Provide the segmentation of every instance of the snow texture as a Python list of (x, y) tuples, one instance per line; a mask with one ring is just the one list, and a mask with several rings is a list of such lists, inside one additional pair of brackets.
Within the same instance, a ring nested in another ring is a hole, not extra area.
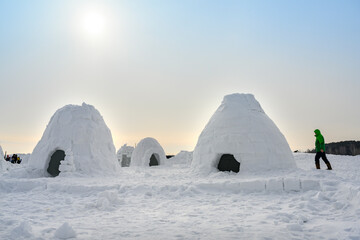
[(65, 153), (65, 158), (61, 163), (59, 168), (60, 172), (60, 176), (66, 173), (74, 172), (87, 175), (105, 175), (118, 172), (118, 163), (113, 142), (111, 133), (99, 112), (93, 106), (83, 103), (82, 106), (74, 105), (68, 105), (56, 111), (49, 122), (41, 139), (34, 149), (30, 157), (28, 165), (28, 171), (38, 176), (48, 176), (47, 169), (51, 157), (54, 152), (62, 149)]
[(57, 229), (54, 235), (55, 238), (61, 239), (65, 239), (74, 238), (76, 237), (76, 233), (73, 229), (69, 224), (70, 223), (65, 222), (64, 224)]
[(0, 144), (0, 153), (3, 160), (4, 158), (4, 153), (2, 148)]
[(32, 228), (30, 224), (28, 222), (24, 221), (17, 227), (13, 229), (11, 235), (10, 234), (10, 239), (21, 239), (25, 238), (26, 239), (31, 238), (33, 237)]
[(218, 171), (217, 168), (220, 158), (224, 154), (232, 154), (240, 164), (240, 173), (245, 172), (262, 172), (271, 170), (288, 169), (295, 169), (296, 165), (291, 150), (284, 136), (273, 122), (265, 113), (257, 101), (252, 94), (232, 94), (224, 97), (222, 103), (213, 115), (199, 137), (197, 144), (194, 150), (193, 156), (192, 167), (195, 172), (201, 172), (207, 174), (214, 171)]
[(151, 156), (154, 154), (158, 162), (158, 165), (162, 165), (165, 164), (166, 158), (166, 157), (165, 153), (163, 149), (156, 139), (148, 137), (141, 140), (137, 145), (134, 150), (132, 154), (130, 166), (132, 167), (135, 166), (149, 166)]
[(127, 146), (127, 144), (124, 144), (117, 152), (118, 159), (119, 159), (123, 156), (121, 155), (125, 155), (127, 157), (131, 157), (133, 150), (134, 152), (134, 147), (130, 146)]
[(9, 170), (12, 164), (4, 159), (4, 153), (1, 146), (0, 147), (0, 155), (1, 153), (0, 162), (0, 173), (5, 172)]
[(0, 156), (1, 154), (0, 163), (0, 172), (2, 172), (4, 168), (5, 163), (3, 162), (5, 162), (4, 157), (4, 153), (2, 148), (0, 144)]
[(33, 240), (48, 239), (54, 240), (71, 238), (79, 240), (98, 239), (114, 240), (151, 239), (167, 240), (172, 239), (226, 240), (247, 239), (272, 239), (277, 240), (300, 239), (308, 240), (319, 239), (360, 240), (360, 156), (349, 156), (327, 155), (334, 171), (327, 171), (322, 161), (320, 170), (315, 169), (314, 160), (315, 154), (295, 153), (295, 160), (298, 167), (291, 171), (276, 172), (272, 171), (247, 174), (237, 174), (230, 172), (214, 172), (208, 175), (193, 174), (190, 166), (183, 164), (165, 165), (154, 168), (121, 168), (120, 172), (113, 176), (73, 176), (54, 178), (38, 178), (20, 177), (17, 172), (26, 166), (19, 164), (10, 164), (10, 170), (0, 174), (0, 239), (18, 240), (23, 239)]

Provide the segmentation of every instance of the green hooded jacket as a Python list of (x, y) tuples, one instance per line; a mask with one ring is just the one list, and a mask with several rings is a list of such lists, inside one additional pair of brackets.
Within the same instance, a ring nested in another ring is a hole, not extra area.
[(318, 129), (314, 130), (314, 131), (316, 139), (315, 144), (315, 148), (316, 152), (321, 152), (321, 148), (325, 153), (325, 142), (324, 138), (321, 133), (319, 129)]

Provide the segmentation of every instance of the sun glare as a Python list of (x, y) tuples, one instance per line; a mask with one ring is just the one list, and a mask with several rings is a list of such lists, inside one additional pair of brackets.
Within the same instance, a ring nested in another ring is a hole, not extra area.
[(104, 15), (98, 12), (94, 11), (88, 11), (83, 15), (81, 23), (82, 28), (85, 33), (89, 36), (95, 38), (95, 37), (99, 37), (104, 33), (106, 26), (106, 19)]

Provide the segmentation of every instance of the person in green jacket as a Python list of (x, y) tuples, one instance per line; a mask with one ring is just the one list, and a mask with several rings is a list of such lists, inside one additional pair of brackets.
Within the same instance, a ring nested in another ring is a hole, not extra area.
[(324, 138), (321, 133), (319, 129), (314, 130), (314, 131), (316, 139), (315, 144), (316, 155), (315, 156), (315, 161), (316, 169), (320, 169), (320, 164), (319, 159), (322, 158), (322, 159), (325, 163), (327, 166), (327, 170), (332, 170), (332, 169), (331, 165), (326, 156), (325, 151), (325, 142)]

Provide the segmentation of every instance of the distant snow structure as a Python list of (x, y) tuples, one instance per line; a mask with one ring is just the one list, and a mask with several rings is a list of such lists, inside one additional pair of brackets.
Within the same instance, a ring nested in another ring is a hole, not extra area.
[(148, 137), (143, 139), (138, 143), (133, 152), (131, 157), (131, 161), (130, 165), (131, 167), (136, 166), (153, 166), (162, 165), (164, 164), (166, 160), (166, 156), (164, 151), (160, 144), (159, 145), (158, 141), (153, 138)]
[(168, 159), (167, 163), (168, 162), (172, 165), (185, 165), (190, 166), (192, 161), (193, 153), (194, 152), (185, 151), (181, 151), (173, 157)]
[(2, 148), (0, 144), (0, 151), (1, 159), (4, 160), (5, 158), (5, 156)]
[(5, 162), (4, 164), (5, 160), (4, 158), (5, 156), (3, 150), (0, 144), (0, 156), (1, 154), (0, 158), (1, 156), (0, 161), (0, 172), (2, 172), (4, 168)]
[(117, 172), (118, 168), (118, 163), (113, 142), (111, 133), (99, 112), (93, 106), (83, 103), (82, 106), (74, 105), (68, 105), (56, 111), (50, 120), (41, 139), (33, 150), (28, 163), (28, 170), (38, 176), (56, 176), (60, 174), (60, 177), (64, 173), (74, 172), (87, 175), (105, 175)]
[(224, 97), (222, 103), (213, 115), (200, 135), (196, 146), (193, 153), (192, 168), (197, 172), (209, 173), (214, 171), (253, 172), (296, 168), (296, 164), (293, 155), (287, 142), (284, 136), (273, 122), (265, 113), (257, 101), (252, 94), (232, 94)]
[(127, 144), (125, 144), (118, 150), (117, 154), (117, 158), (121, 167), (129, 167), (130, 165), (131, 157), (134, 150), (134, 147), (130, 146), (127, 146)]

